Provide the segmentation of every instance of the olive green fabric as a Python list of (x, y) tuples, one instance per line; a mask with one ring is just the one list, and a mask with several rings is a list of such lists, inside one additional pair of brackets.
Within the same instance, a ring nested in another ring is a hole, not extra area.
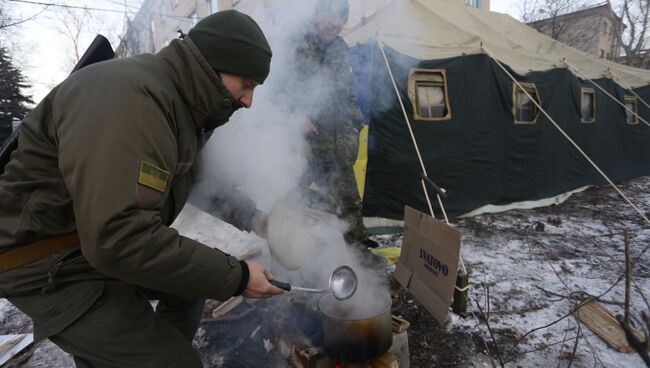
[[(81, 240), (80, 249), (58, 253), (14, 270), (0, 274), (0, 297), (32, 294), (82, 280), (117, 279), (141, 287), (183, 296), (227, 300), (236, 290), (242, 278), (241, 266), (235, 258), (180, 235), (169, 226), (183, 207), (195, 178), (195, 159), (210, 130), (226, 121), (235, 109), (231, 96), (190, 39), (175, 41), (155, 55), (144, 55), (94, 64), (75, 73), (53, 90), (23, 122), (18, 146), (0, 179), (0, 251), (6, 251), (28, 243), (77, 230)], [(138, 182), (143, 161), (169, 173), (164, 192)], [(89, 297), (75, 305), (77, 309), (88, 309), (94, 300)], [(66, 319), (74, 319), (76, 315), (65, 315)]]
[(201, 20), (188, 32), (188, 36), (195, 42), (200, 51), (207, 61), (215, 70), (237, 75), (251, 79), (262, 85), (269, 73), (272, 51), (262, 31), (256, 22), (250, 17), (235, 10), (226, 10), (209, 15)]
[[(204, 304), (203, 300), (184, 298), (152, 292), (115, 280), (110, 281), (83, 281), (67, 285), (61, 288), (47, 293), (11, 298), (9, 300), (33, 318), (35, 338), (40, 340), (46, 336), (65, 351), (72, 355), (78, 368), (136, 368), (151, 367), (198, 368), (202, 366), (198, 353), (193, 349), (191, 342), (200, 322)], [(95, 296), (93, 306), (81, 316), (65, 326), (52, 330), (52, 321), (61, 320), (61, 316), (78, 300), (89, 293)], [(159, 300), (154, 310), (149, 302), (149, 298)]]

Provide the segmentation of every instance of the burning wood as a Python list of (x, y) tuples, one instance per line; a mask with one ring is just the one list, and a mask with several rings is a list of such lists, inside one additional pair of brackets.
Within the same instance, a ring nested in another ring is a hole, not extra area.
[[(224, 359), (236, 359), (245, 366), (255, 366), (260, 362), (274, 362), (298, 368), (328, 368), (332, 367), (351, 368), (363, 367), (376, 368), (400, 368), (399, 358), (395, 354), (409, 353), (403, 347), (408, 344), (406, 338), (396, 339), (391, 353), (374, 356), (360, 362), (344, 361), (332, 351), (325, 349), (322, 316), (307, 302), (295, 300), (288, 297), (261, 301), (252, 305), (235, 300), (228, 301), (213, 311), (217, 319), (207, 321), (214, 328), (208, 333), (228, 345), (215, 341), (209, 341), (216, 347), (222, 344), (220, 351), (227, 353), (227, 356), (221, 355)], [(393, 316), (390, 332), (396, 336), (406, 337), (406, 331), (411, 323), (399, 317)], [(243, 305), (246, 305), (249, 316), (236, 321), (232, 318), (242, 313)], [(236, 347), (232, 350), (232, 341), (236, 341)], [(406, 365), (409, 357), (404, 357)]]

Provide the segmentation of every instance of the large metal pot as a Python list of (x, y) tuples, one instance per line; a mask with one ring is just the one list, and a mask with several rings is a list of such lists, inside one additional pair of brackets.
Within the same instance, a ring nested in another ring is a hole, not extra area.
[[(380, 355), (389, 350), (392, 344), (391, 301), (389, 294), (373, 301), (371, 307), (364, 311), (362, 317), (349, 301), (339, 301), (331, 295), (326, 295), (318, 301), (318, 308), (321, 315), (324, 333), (324, 347), (327, 353), (347, 362), (353, 362), (371, 359)], [(364, 309), (369, 306), (365, 304)]]

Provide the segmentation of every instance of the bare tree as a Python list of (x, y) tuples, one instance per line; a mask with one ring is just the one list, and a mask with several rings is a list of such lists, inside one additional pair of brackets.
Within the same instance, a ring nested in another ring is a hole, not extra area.
[(647, 60), (649, 31), (650, 19), (650, 0), (621, 0), (618, 6), (618, 13), (623, 22), (625, 30), (618, 35), (618, 41), (622, 49), (623, 53), (622, 57), (620, 61), (628, 65), (639, 67), (649, 67), (649, 61)]
[(520, 16), (523, 22), (554, 39), (576, 48), (598, 55), (599, 47), (597, 47), (599, 37), (602, 25), (602, 22), (597, 20), (597, 14), (590, 15), (576, 16), (575, 12), (589, 8), (594, 5), (594, 0), (524, 0), (520, 5)]
[(86, 8), (82, 9), (78, 9), (63, 7), (57, 11), (58, 25), (57, 23), (57, 30), (66, 40), (70, 49), (69, 57), (71, 66), (76, 65), (83, 54), (84, 50), (82, 42), (86, 33), (98, 33), (102, 27), (102, 22), (100, 18), (94, 16), (94, 14)]
[(582, 4), (573, 0), (525, 0), (520, 4), (521, 18), (524, 23), (533, 23), (545, 19), (549, 19), (549, 31), (548, 35), (552, 38), (558, 40), (561, 35), (566, 31), (567, 26), (566, 22), (561, 21), (558, 17), (572, 12), (580, 8)]
[(114, 29), (107, 26), (100, 15), (88, 8), (81, 8), (61, 7), (57, 12), (56, 19), (58, 22), (56, 29), (67, 41), (69, 49), (69, 65), (71, 68), (78, 63), (86, 48), (97, 34), (102, 34), (113, 42), (118, 38), (113, 35), (118, 34)]
[(34, 19), (40, 15), (49, 8), (49, 4), (44, 5), (41, 9), (30, 15), (22, 17), (13, 18), (8, 10), (5, 6), (4, 3), (0, 3), (0, 31), (4, 31), (8, 29), (22, 24), (26, 22)]

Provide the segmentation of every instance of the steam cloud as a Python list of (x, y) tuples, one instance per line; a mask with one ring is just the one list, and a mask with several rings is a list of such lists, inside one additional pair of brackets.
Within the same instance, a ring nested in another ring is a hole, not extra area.
[[(260, 25), (269, 39), (274, 53), (269, 77), (264, 85), (256, 89), (252, 108), (235, 114), (229, 123), (217, 129), (203, 151), (203, 179), (196, 188), (194, 195), (207, 199), (214, 195), (219, 188), (233, 188), (251, 198), (262, 211), (270, 212), (275, 202), (289, 196), (293, 199), (298, 198), (299, 184), (307, 168), (307, 143), (304, 136), (303, 119), (292, 112), (297, 107), (304, 112), (306, 106), (314, 112), (322, 108), (332, 108), (326, 99), (328, 92), (334, 90), (333, 81), (317, 74), (308, 80), (299, 80), (293, 71), (295, 67), (293, 60), (296, 47), (308, 31), (316, 2), (312, 0), (286, 0), (277, 3), (274, 8), (261, 11), (252, 10), (248, 12)], [(359, 287), (357, 293), (347, 304), (354, 303), (355, 314), (372, 313), (364, 308), (372, 308), (378, 295), (387, 298), (387, 291), (381, 276), (363, 266), (360, 254), (345, 243), (342, 235), (348, 227), (334, 216), (323, 216), (323, 223), (319, 226), (297, 228), (292, 233), (293, 239), (311, 247), (302, 260), (303, 265), (299, 270), (290, 272), (274, 262), (272, 271), (278, 279), (289, 279), (294, 285), (319, 288), (326, 288), (332, 270), (341, 265), (349, 265), (358, 273)], [(280, 96), (287, 91), (305, 97), (300, 100), (287, 101)], [(295, 214), (298, 224), (302, 215), (298, 208)]]

